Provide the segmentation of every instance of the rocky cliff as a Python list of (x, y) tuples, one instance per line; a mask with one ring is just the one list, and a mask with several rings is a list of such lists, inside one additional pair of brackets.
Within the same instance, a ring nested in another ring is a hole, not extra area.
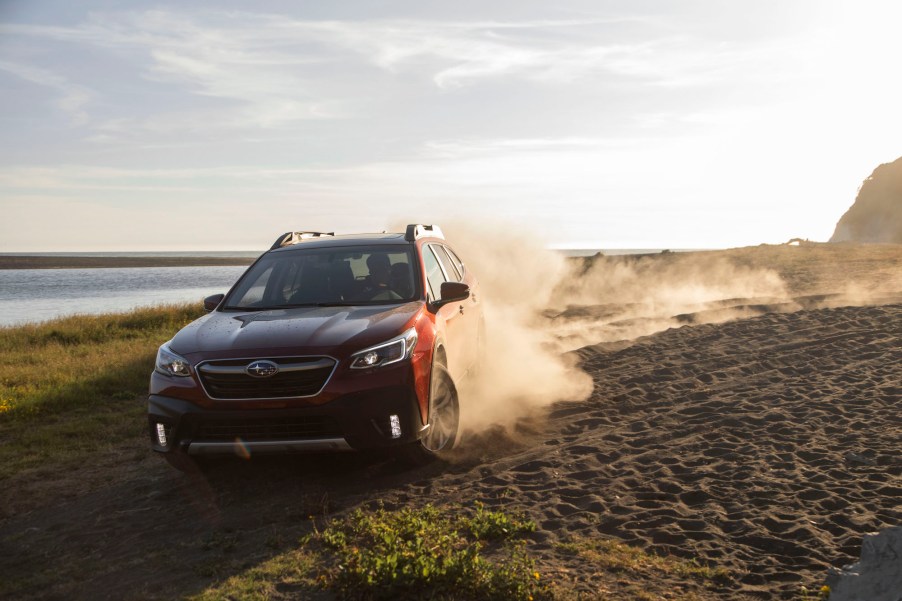
[(893, 162), (880, 165), (863, 183), (854, 203), (838, 222), (830, 242), (898, 243), (902, 243), (902, 157)]

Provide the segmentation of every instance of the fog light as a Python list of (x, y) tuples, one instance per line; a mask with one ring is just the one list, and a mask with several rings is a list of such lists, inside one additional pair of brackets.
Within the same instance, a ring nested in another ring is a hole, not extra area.
[(158, 422), (156, 425), (156, 434), (159, 445), (163, 447), (167, 447), (167, 436), (164, 424)]
[(400, 422), (398, 415), (390, 415), (390, 419), (391, 437), (394, 439), (401, 438), (402, 432)]

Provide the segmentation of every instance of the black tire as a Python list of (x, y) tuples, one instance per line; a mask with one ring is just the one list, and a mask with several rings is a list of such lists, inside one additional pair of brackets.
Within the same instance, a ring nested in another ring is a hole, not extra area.
[(459, 406), (457, 390), (451, 377), (446, 368), (439, 364), (434, 364), (432, 371), (430, 389), (428, 430), (421, 439), (404, 447), (403, 458), (414, 465), (423, 465), (431, 462), (438, 458), (442, 452), (451, 450), (457, 442), (459, 426)]

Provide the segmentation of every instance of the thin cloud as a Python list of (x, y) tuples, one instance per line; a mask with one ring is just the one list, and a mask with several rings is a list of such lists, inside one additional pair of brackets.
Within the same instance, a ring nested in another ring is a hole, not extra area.
[(439, 88), (453, 89), (501, 77), (515, 77), (538, 83), (564, 83), (606, 71), (613, 73), (614, 58), (644, 53), (649, 41), (627, 44), (605, 40), (604, 31), (592, 30), (602, 25), (611, 25), (613, 21), (593, 19), (581, 21), (496, 22), (452, 23), (413, 20), (364, 22), (342, 21), (321, 22), (295, 21), (284, 24), (286, 28), (318, 37), (324, 42), (344, 47), (363, 57), (373, 65), (390, 72), (402, 72), (408, 70), (424, 70), (431, 73), (430, 78)]
[[(231, 128), (273, 128), (305, 120), (332, 118), (337, 114), (328, 108), (328, 94), (318, 88), (318, 74), (306, 72), (322, 60), (299, 51), (297, 40), (269, 39), (265, 30), (258, 30), (253, 24), (219, 15), (219, 25), (197, 24), (192, 17), (159, 11), (136, 14), (97, 15), (87, 22), (71, 28), (8, 24), (0, 26), (0, 33), (7, 35), (31, 36), (59, 42), (101, 47), (132, 64), (145, 80), (158, 87), (176, 85), (195, 95), (231, 102), (229, 117), (219, 119), (206, 129)], [(140, 129), (157, 130), (166, 128), (159, 123), (158, 114), (148, 117), (119, 118)], [(160, 108), (178, 123), (183, 107)], [(194, 120), (195, 127), (204, 127), (203, 120)]]
[(95, 95), (88, 88), (71, 82), (64, 77), (48, 70), (36, 66), (0, 60), (0, 69), (25, 81), (52, 89), (56, 92), (58, 96), (55, 102), (58, 108), (68, 115), (73, 125), (84, 125), (89, 119), (85, 108)]
[[(73, 46), (98, 48), (121, 77), (98, 70), (79, 73), (80, 81), (71, 81), (36, 67), (26, 76), (57, 91), (55, 105), (76, 124), (89, 125), (81, 139), (97, 150), (134, 149), (170, 144), (188, 135), (213, 145), (257, 132), (307, 132), (315, 121), (361, 119), (380, 136), (377, 121), (399, 118), (393, 107), (440, 92), (449, 97), (457, 93), (485, 94), (491, 85), (529, 86), (524, 99), (573, 89), (573, 94), (623, 98), (628, 92), (654, 98), (656, 106), (646, 109), (653, 115), (684, 108), (667, 101), (668, 89), (702, 88), (708, 90), (755, 86), (764, 91), (787, 70), (783, 42), (771, 40), (764, 44), (715, 43), (678, 32), (676, 23), (653, 16), (627, 16), (562, 20), (446, 21), (423, 19), (315, 20), (252, 12), (150, 10), (138, 12), (98, 13), (72, 27), (0, 23), (0, 35), (9, 40), (27, 36), (44, 42), (37, 56), (50, 65)], [(624, 128), (633, 127), (643, 135), (674, 123), (642, 115), (641, 109), (613, 101), (604, 105), (605, 115), (591, 115), (583, 102), (579, 108), (596, 136), (603, 130), (618, 137)], [(116, 96), (125, 88), (155, 102), (125, 100)], [(130, 81), (113, 90), (110, 81)], [(529, 109), (542, 110), (541, 101)], [(694, 112), (708, 109), (703, 102)]]
[[(144, 76), (152, 80), (182, 83), (197, 94), (246, 103), (264, 116), (250, 125), (267, 126), (330, 115), (324, 106), (337, 92), (329, 86), (330, 65), (352, 70), (367, 65), (388, 73), (421, 72), (440, 89), (454, 89), (509, 76), (536, 83), (562, 84), (592, 77), (623, 78), (659, 85), (706, 84), (728, 73), (735, 65), (758, 60), (770, 63), (775, 52), (728, 47), (713, 50), (705, 41), (675, 34), (651, 18), (634, 18), (507, 22), (446, 22), (425, 20), (317, 21), (254, 13), (215, 12), (175, 13), (157, 10), (133, 14), (96, 15), (86, 22), (72, 28), (9, 24), (0, 26), (0, 32), (9, 35), (27, 35), (68, 42), (138, 50), (145, 56)], [(631, 40), (625, 43), (612, 27), (630, 24)]]

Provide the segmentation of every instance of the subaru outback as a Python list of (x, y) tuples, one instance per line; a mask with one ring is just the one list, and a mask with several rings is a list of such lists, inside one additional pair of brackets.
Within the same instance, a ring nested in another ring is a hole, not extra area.
[(159, 349), (150, 382), (148, 418), (152, 448), (180, 469), (191, 469), (198, 457), (233, 453), (246, 458), (259, 454), (388, 448), (414, 462), (423, 463), (457, 443), (460, 410), (456, 384), (477, 368), (485, 331), (476, 278), (434, 225), (411, 224), (404, 233), (338, 236), (319, 232), (290, 232), (281, 236), (243, 274), (229, 292), (204, 299), (207, 314), (185, 327)]

